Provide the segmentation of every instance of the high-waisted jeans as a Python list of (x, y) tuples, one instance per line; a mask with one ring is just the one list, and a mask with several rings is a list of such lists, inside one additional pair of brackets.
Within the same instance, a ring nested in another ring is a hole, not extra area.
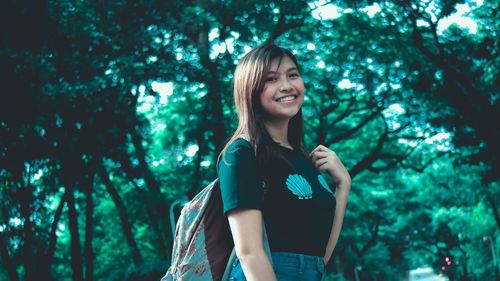
[[(325, 274), (325, 266), (322, 257), (284, 252), (273, 252), (272, 257), (273, 267), (278, 281), (317, 281), (324, 280)], [(236, 259), (233, 264), (229, 280), (232, 281), (246, 281), (241, 265), (238, 259)]]

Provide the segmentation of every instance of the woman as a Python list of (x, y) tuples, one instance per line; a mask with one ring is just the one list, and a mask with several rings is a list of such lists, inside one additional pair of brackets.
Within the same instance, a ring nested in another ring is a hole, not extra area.
[[(350, 187), (350, 176), (336, 154), (325, 146), (319, 145), (308, 155), (303, 148), (303, 124), (301, 107), (304, 99), (304, 86), (296, 59), (290, 51), (271, 44), (266, 44), (255, 48), (241, 59), (234, 73), (234, 97), (239, 120), (238, 127), (219, 157), (218, 168), (224, 211), (227, 216), (235, 245), (237, 260), (233, 265), (230, 280), (258, 280), (267, 281), (308, 280), (321, 280), (324, 274), (324, 265), (329, 261), (340, 233)], [(262, 221), (264, 223), (272, 253), (270, 259), (264, 250)], [(334, 180), (336, 187), (335, 194), (320, 174), (326, 171)]]

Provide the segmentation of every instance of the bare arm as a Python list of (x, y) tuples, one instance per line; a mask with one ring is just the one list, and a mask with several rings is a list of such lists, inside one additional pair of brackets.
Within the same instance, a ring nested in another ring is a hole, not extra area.
[(350, 183), (340, 184), (337, 186), (336, 197), (336, 203), (337, 201), (335, 212), (335, 216), (333, 222), (332, 228), (329, 239), (326, 249), (324, 259), (325, 265), (329, 261), (332, 255), (334, 249), (339, 238), (340, 232), (342, 227), (343, 221), (344, 216), (347, 203), (347, 198), (349, 194), (350, 190)]
[(343, 222), (346, 207), (351, 186), (351, 179), (348, 172), (334, 151), (322, 145), (318, 145), (310, 154), (311, 159), (318, 171), (322, 172), (327, 171), (337, 184), (336, 197), (336, 205), (335, 214), (329, 239), (325, 252), (324, 261), (326, 265), (331, 257), (339, 237)]
[(270, 261), (264, 249), (263, 243), (262, 214), (260, 210), (250, 209), (236, 209), (228, 213), (228, 218), (235, 246), (236, 254), (242, 266), (245, 276), (248, 281), (275, 281), (277, 280)]

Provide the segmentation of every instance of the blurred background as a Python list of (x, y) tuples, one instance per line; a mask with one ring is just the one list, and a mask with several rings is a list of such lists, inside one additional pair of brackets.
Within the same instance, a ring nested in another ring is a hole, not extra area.
[(238, 59), (256, 45), (270, 41), (292, 50), (298, 57), (306, 87), (304, 109), (306, 149), (323, 144), (336, 151), (354, 179), (341, 236), (328, 267), (329, 280), (399, 281), (404, 280), (499, 280), (500, 219), (499, 154), (499, 2), (478, 0), (366, 1), (226, 1), (80, 0), (36, 1), (4, 0), (0, 2), (0, 77), (2, 97), (0, 104), (0, 280), (158, 280), (169, 266), (172, 243), (172, 226), (185, 198), (190, 198), (216, 177), (214, 161), (237, 124), (232, 98), (231, 77)]

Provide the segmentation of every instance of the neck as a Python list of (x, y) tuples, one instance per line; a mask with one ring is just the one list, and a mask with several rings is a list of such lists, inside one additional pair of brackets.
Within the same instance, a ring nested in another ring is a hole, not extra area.
[(269, 134), (273, 140), (283, 146), (290, 147), (291, 147), (288, 140), (288, 128), (289, 120), (269, 120), (264, 123), (264, 124)]

